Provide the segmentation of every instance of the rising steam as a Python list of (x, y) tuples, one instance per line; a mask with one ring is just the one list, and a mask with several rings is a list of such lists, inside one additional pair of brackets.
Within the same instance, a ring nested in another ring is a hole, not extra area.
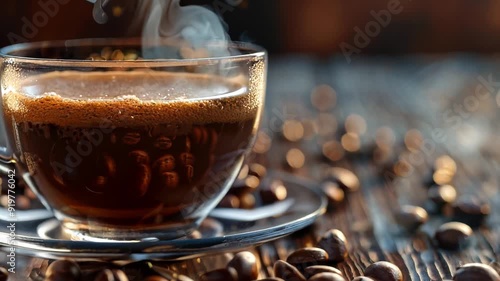
[[(135, 16), (137, 21), (134, 25), (142, 24), (142, 30), (143, 46), (153, 43), (157, 43), (165, 40), (182, 44), (190, 50), (187, 55), (192, 57), (215, 56), (223, 56), (229, 54), (228, 49), (225, 47), (229, 41), (229, 37), (226, 31), (226, 27), (218, 15), (209, 9), (197, 5), (185, 6), (180, 6), (180, 0), (139, 0)], [(143, 58), (164, 58), (173, 56), (164, 49), (160, 48), (151, 48), (147, 49), (143, 49)], [(101, 22), (107, 20), (107, 15), (98, 11), (103, 11), (102, 7), (106, 4), (107, 0), (95, 0), (94, 13), (94, 17), (97, 22)], [(208, 47), (216, 43), (217, 47)]]

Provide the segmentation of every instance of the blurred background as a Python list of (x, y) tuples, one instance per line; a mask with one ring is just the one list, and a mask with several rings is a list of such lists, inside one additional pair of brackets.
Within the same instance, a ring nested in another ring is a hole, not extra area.
[[(233, 40), (252, 41), (265, 47), (272, 53), (302, 53), (326, 56), (341, 52), (340, 43), (345, 42), (352, 46), (357, 27), (364, 31), (370, 22), (375, 20), (373, 14), (385, 10), (391, 5), (397, 6), (386, 27), (382, 26), (366, 47), (360, 48), (363, 54), (433, 52), (494, 52), (500, 50), (500, 38), (495, 36), (500, 30), (500, 2), (489, 0), (480, 1), (458, 0), (433, 1), (429, 0), (416, 1), (406, 0), (395, 1), (381, 0), (364, 1), (320, 0), (313, 1), (291, 0), (218, 0), (188, 0), (180, 2), (184, 5), (195, 4), (207, 4), (217, 11), (228, 24), (228, 30)], [(134, 11), (138, 1), (134, 0), (107, 0), (104, 10), (110, 15), (108, 24), (97, 24), (92, 17), (92, 5), (85, 0), (2, 0), (3, 15), (0, 19), (0, 45), (4, 46), (18, 39), (28, 41), (90, 37), (114, 37), (140, 35), (135, 31), (130, 29), (130, 24), (134, 17)], [(51, 2), (58, 3), (60, 11), (49, 15), (48, 21), (40, 12), (44, 9), (40, 6)], [(27, 21), (38, 24), (37, 32), (22, 34)], [(377, 31), (376, 27), (372, 25), (373, 31)]]

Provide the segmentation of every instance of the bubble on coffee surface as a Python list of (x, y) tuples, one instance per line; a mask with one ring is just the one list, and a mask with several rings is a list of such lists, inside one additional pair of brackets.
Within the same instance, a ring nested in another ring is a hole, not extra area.
[[(33, 77), (25, 80), (18, 91), (8, 92), (3, 96), (6, 114), (11, 114), (18, 122), (23, 121), (47, 123), (62, 125), (81, 126), (94, 125), (109, 121), (113, 126), (126, 125), (144, 125), (156, 123), (160, 120), (173, 124), (184, 124), (189, 123), (204, 124), (212, 122), (239, 122), (255, 115), (262, 101), (263, 85), (258, 81), (251, 81), (248, 88), (232, 80), (209, 75), (197, 74), (182, 74), (151, 72), (126, 72), (82, 73), (68, 71), (64, 72), (54, 72)], [(133, 134), (117, 141), (133, 144), (140, 140)], [(255, 75), (259, 75), (260, 67), (256, 64)], [(158, 144), (166, 148), (168, 144)], [(71, 136), (77, 140), (80, 136)]]

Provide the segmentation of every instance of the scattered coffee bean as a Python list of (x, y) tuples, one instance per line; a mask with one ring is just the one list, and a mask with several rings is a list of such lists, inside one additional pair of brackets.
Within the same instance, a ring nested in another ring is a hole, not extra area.
[(238, 276), (236, 270), (230, 267), (228, 268), (219, 269), (207, 272), (200, 276), (199, 280), (202, 281), (238, 281)]
[(328, 85), (323, 84), (316, 87), (312, 90), (311, 95), (311, 102), (314, 107), (320, 111), (326, 111), (334, 107), (336, 103), (336, 93), (334, 89)]
[(453, 277), (453, 281), (500, 281), (500, 276), (498, 272), (490, 266), (483, 264), (475, 263), (471, 263), (462, 266), (458, 268), (458, 269)]
[(456, 202), (453, 203), (452, 208), (453, 219), (456, 221), (463, 222), (473, 227), (479, 227), (490, 213), (491, 209), (489, 204), (480, 200), (477, 197), (469, 195), (465, 195), (458, 198)]
[(328, 259), (328, 253), (324, 250), (320, 248), (312, 247), (305, 247), (307, 248), (302, 248), (294, 251), (288, 256), (286, 261), (291, 264), (295, 266), (313, 265), (325, 263)]
[(434, 172), (432, 178), (434, 183), (435, 183), (438, 185), (444, 185), (449, 184), (452, 182), (454, 175), (455, 174), (449, 171), (450, 170), (443, 169), (439, 169)]
[(274, 267), (274, 275), (287, 281), (305, 281), (306, 279), (298, 269), (294, 266), (284, 261), (280, 260), (279, 260), (275, 262)]
[(119, 60), (123, 60), (125, 56), (123, 52), (121, 50), (118, 49), (114, 50), (111, 54), (111, 55), (110, 59), (115, 61)]
[(252, 209), (255, 207), (256, 203), (255, 195), (251, 193), (245, 193), (242, 193), (239, 198), (240, 202), (240, 208), (245, 209)]
[(128, 277), (127, 276), (124, 272), (124, 271), (117, 269), (109, 270), (111, 269), (105, 269), (96, 277), (95, 281), (129, 281)]
[(446, 155), (442, 155), (435, 160), (434, 167), (435, 170), (446, 170), (453, 174), (455, 174), (457, 170), (457, 166), (456, 163), (450, 156)]
[(255, 143), (252, 149), (253, 152), (257, 154), (263, 154), (269, 151), (272, 141), (270, 136), (264, 132), (260, 131), (262, 132), (257, 133), (257, 135)]
[(6, 281), (8, 280), (9, 272), (4, 267), (0, 267), (0, 281)]
[(296, 120), (287, 120), (283, 123), (282, 130), (283, 138), (291, 142), (295, 142), (299, 141), (303, 138), (304, 134), (304, 129), (301, 122)]
[(20, 210), (25, 210), (29, 209), (31, 205), (31, 201), (27, 196), (21, 195), (17, 195), (16, 200), (16, 208)]
[(426, 210), (420, 207), (408, 205), (404, 205), (395, 216), (397, 223), (401, 226), (410, 231), (416, 230), (420, 225), (424, 224), (428, 219), (428, 215)]
[(319, 273), (315, 275), (308, 279), (308, 280), (313, 281), (346, 281), (344, 277), (338, 274), (329, 272), (325, 272), (323, 273)]
[(324, 249), (328, 254), (329, 260), (330, 260), (336, 263), (344, 261), (348, 254), (347, 249), (348, 244), (345, 235), (339, 230), (335, 229), (331, 229), (324, 234), (317, 243), (317, 247)]
[(248, 251), (243, 251), (245, 252), (240, 252), (236, 254), (228, 264), (227, 266), (235, 269), (238, 276), (237, 281), (249, 281), (257, 279), (259, 272), (258, 263), (257, 265), (257, 260), (254, 254)]
[(126, 60), (137, 60), (138, 56), (137, 52), (134, 50), (127, 50), (125, 53), (125, 54), (123, 59)]
[(323, 144), (322, 145), (322, 153), (325, 158), (333, 162), (341, 160), (344, 156), (344, 150), (341, 144), (334, 140), (330, 140), (332, 141), (328, 141)]
[(376, 262), (367, 267), (364, 274), (366, 276), (372, 278), (376, 280), (391, 281), (403, 281), (403, 275), (400, 269), (395, 265), (389, 262), (385, 261), (379, 261), (381, 262)]
[(246, 192), (252, 192), (258, 188), (260, 184), (260, 181), (258, 177), (251, 175), (248, 176), (241, 180), (237, 179), (233, 184), (232, 189), (232, 191), (237, 193)]
[(180, 158), (182, 164), (187, 165), (194, 165), (195, 159), (193, 154), (186, 152), (185, 153), (181, 153)]
[(361, 141), (358, 135), (354, 133), (345, 133), (341, 138), (341, 144), (345, 151), (352, 152), (356, 152), (360, 150), (361, 146)]
[(422, 145), (424, 141), (424, 138), (422, 134), (419, 130), (415, 129), (411, 129), (406, 132), (406, 133), (404, 137), (404, 142), (407, 149), (412, 152), (418, 151)]
[(303, 167), (305, 163), (305, 156), (303, 152), (299, 149), (295, 148), (291, 148), (286, 154), (285, 158), (285, 162), (288, 168), (295, 169), (299, 169)]
[(350, 281), (377, 281), (373, 279), (368, 277), (363, 276), (359, 276), (354, 278)]
[(455, 187), (454, 187), (450, 185), (440, 185), (442, 186), (437, 186), (431, 187), (428, 191), (428, 198), (432, 201), (437, 205), (440, 206), (444, 206), (444, 205), (453, 203), (456, 199), (457, 195)]
[(340, 187), (349, 192), (357, 191), (360, 187), (360, 183), (358, 178), (354, 173), (347, 169), (338, 167), (334, 167), (329, 170), (327, 178), (332, 181), (338, 183)]
[(395, 133), (393, 129), (389, 127), (381, 127), (376, 130), (375, 137), (375, 144), (376, 144), (378, 148), (387, 149), (389, 149), (393, 147), (396, 141), (396, 137)]
[(352, 133), (359, 136), (359, 135), (363, 135), (366, 131), (367, 127), (365, 119), (361, 116), (357, 114), (350, 114), (346, 119), (345, 124), (345, 128), (347, 133)]
[(274, 178), (268, 186), (266, 186), (262, 187), (259, 191), (261, 199), (264, 205), (265, 204), (270, 204), (279, 201), (285, 200), (287, 197), (287, 189), (282, 181)]
[(463, 223), (457, 222), (450, 222), (442, 225), (438, 228), (435, 234), (435, 238), (439, 245), (441, 247), (445, 249), (454, 250), (458, 249), (463, 246), (465, 246), (469, 239), (473, 233), (472, 229), (467, 225)]
[(218, 205), (219, 208), (239, 208), (240, 206), (240, 201), (238, 197), (232, 194), (228, 194), (226, 195), (225, 195)]
[(260, 164), (256, 163), (253, 163), (248, 166), (248, 174), (251, 175), (255, 176), (260, 179), (262, 179), (266, 176), (267, 172), (267, 171), (266, 167)]
[(110, 47), (106, 47), (102, 49), (100, 55), (104, 60), (109, 60), (111, 57), (112, 52), (113, 54), (113, 49)]
[(309, 266), (304, 269), (304, 276), (307, 278), (309, 278), (319, 273), (330, 272), (330, 273), (334, 273), (340, 275), (342, 275), (342, 272), (338, 269), (334, 267), (325, 265), (311, 265), (313, 266)]
[(66, 259), (62, 259), (64, 260), (57, 260), (51, 263), (48, 267), (45, 273), (46, 278), (48, 278), (52, 276), (56, 276), (70, 280), (75, 280), (79, 279), (81, 274), (79, 265), (75, 262), (72, 260)]
[(345, 194), (344, 190), (340, 188), (338, 184), (336, 182), (326, 181), (321, 186), (322, 189), (324, 193), (327, 197), (329, 202), (329, 207), (333, 207), (337, 206), (344, 201), (345, 195)]

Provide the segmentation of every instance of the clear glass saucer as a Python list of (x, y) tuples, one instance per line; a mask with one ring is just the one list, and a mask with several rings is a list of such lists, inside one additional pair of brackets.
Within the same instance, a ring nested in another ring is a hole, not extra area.
[[(101, 239), (97, 241), (87, 241), (75, 234), (69, 235), (61, 231), (59, 222), (53, 218), (47, 218), (34, 221), (16, 221), (16, 237), (12, 245), (6, 227), (0, 231), (0, 246), (8, 248), (15, 246), (17, 253), (46, 258), (56, 258), (69, 257), (79, 259), (122, 259), (133, 260), (152, 259), (175, 260), (191, 258), (214, 253), (232, 251), (258, 245), (284, 236), (301, 229), (313, 223), (317, 217), (324, 213), (327, 203), (323, 194), (317, 187), (317, 183), (306, 179), (296, 177), (288, 173), (274, 172), (269, 176), (282, 180), (288, 188), (287, 202), (279, 202), (275, 209), (282, 209), (278, 215), (264, 217), (260, 215), (255, 221), (228, 219), (221, 219), (224, 210), (216, 209), (214, 216), (206, 219), (194, 235), (173, 240), (161, 240), (153, 237), (147, 239), (131, 241), (121, 241)], [(267, 208), (272, 211), (273, 207)]]

